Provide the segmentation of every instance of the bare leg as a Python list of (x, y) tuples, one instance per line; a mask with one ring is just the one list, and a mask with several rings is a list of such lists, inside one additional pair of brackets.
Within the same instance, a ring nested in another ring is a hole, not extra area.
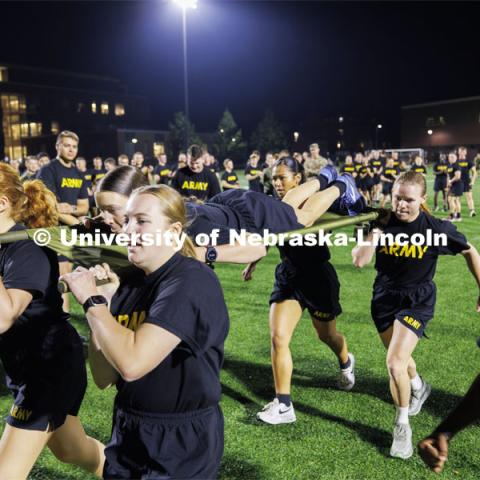
[(293, 363), (289, 345), (294, 331), (302, 315), (302, 310), (298, 302), (294, 300), (284, 300), (286, 301), (272, 304), (270, 310), (270, 329), (272, 345), (271, 352), (272, 367), (275, 385), (275, 390), (277, 394), (290, 394), (291, 386), (291, 380), (293, 368)]
[(316, 179), (302, 184), (288, 191), (285, 195), (282, 201), (290, 205), (294, 208), (300, 208), (304, 202), (308, 199), (314, 194), (319, 191), (320, 186), (320, 182)]
[(395, 405), (401, 407), (408, 407), (410, 401), (411, 389), (409, 373), (413, 373), (412, 370), (413, 364), (408, 368), (412, 354), (418, 342), (418, 337), (410, 330), (399, 322), (395, 321), (387, 353), (387, 366), (390, 378), (390, 389)]
[(465, 195), (468, 209), (471, 211), (475, 209), (474, 204), (473, 196), (471, 191), (467, 192), (465, 192)]
[(65, 423), (53, 433), (48, 443), (48, 446), (57, 459), (64, 463), (74, 464), (89, 472), (94, 473), (97, 477), (102, 477), (104, 463), (105, 459), (104, 452), (105, 447), (102, 443), (91, 437), (87, 436), (81, 423), (77, 417), (71, 416), (67, 416)]
[(26, 430), (13, 427), (7, 424), (2, 435), (0, 442), (0, 478), (3, 480), (13, 480), (26, 479), (29, 473), (52, 433), (30, 430)]
[(309, 197), (308, 199), (301, 208), (295, 208), (295, 212), (297, 217), (297, 221), (307, 227), (313, 225), (317, 219), (323, 215), (333, 203), (336, 199), (340, 197), (340, 192), (339, 188), (333, 186), (316, 193)]
[(345, 338), (336, 328), (336, 318), (328, 322), (322, 322), (312, 317), (312, 322), (320, 340), (328, 346), (334, 353), (342, 364), (345, 364), (348, 360), (348, 346)]

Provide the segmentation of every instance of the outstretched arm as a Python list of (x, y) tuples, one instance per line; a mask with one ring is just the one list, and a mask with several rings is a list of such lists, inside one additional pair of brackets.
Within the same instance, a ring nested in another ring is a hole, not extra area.
[(358, 268), (362, 268), (370, 263), (375, 253), (375, 246), (373, 243), (374, 235), (377, 234), (377, 235), (382, 232), (378, 229), (373, 229), (368, 235), (364, 242), (370, 245), (360, 245), (360, 244), (353, 248), (352, 253), (353, 264)]

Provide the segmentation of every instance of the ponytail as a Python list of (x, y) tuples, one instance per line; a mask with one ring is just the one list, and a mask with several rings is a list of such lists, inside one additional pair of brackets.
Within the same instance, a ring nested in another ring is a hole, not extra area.
[(22, 216), (23, 223), (30, 228), (41, 228), (50, 227), (58, 225), (58, 210), (55, 195), (46, 187), (44, 183), (39, 180), (27, 181), (23, 184), (24, 192), (27, 198), (24, 206), (24, 210)]

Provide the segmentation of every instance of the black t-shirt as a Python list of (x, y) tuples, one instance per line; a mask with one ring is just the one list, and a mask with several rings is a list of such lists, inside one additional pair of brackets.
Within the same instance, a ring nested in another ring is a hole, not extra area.
[[(249, 190), (250, 190), (263, 193), (263, 185), (259, 176), (253, 180), (249, 180)], [(261, 172), (263, 170), (259, 167), (261, 166), (254, 167), (248, 164), (247, 165), (244, 171), (245, 175), (256, 175)]]
[(356, 172), (356, 170), (355, 165), (351, 164), (347, 165), (348, 164), (344, 164), (340, 169), (340, 173), (348, 173), (352, 175)]
[(171, 186), (178, 191), (181, 195), (186, 197), (193, 196), (201, 200), (207, 200), (220, 192), (220, 188), (218, 180), (216, 176), (205, 167), (200, 173), (194, 173), (188, 166), (178, 170), (177, 171), (172, 179)]
[(122, 283), (112, 300), (111, 311), (118, 323), (134, 331), (142, 323), (151, 323), (167, 330), (181, 339), (180, 344), (153, 370), (136, 381), (126, 382), (120, 378), (118, 382), (116, 403), (122, 407), (150, 413), (179, 413), (193, 411), (215, 405), (220, 401), (221, 389), (219, 377), (224, 355), (224, 344), (229, 328), (229, 318), (221, 287), (217, 278), (211, 269), (196, 260), (185, 257), (177, 253), (161, 267), (147, 277), (142, 272)]
[(376, 159), (372, 159), (370, 162), (370, 165), (372, 168), (375, 175), (379, 175), (380, 174), (383, 167), (384, 167), (384, 163), (382, 159), (380, 158)]
[(159, 183), (162, 184), (168, 184), (170, 180), (170, 175), (172, 171), (170, 167), (167, 165), (156, 165), (154, 169), (154, 175), (157, 175), (159, 178)]
[(386, 166), (383, 171), (382, 175), (388, 180), (392, 182), (394, 182), (396, 178), (399, 174), (400, 173), (398, 167), (390, 167)]
[(219, 164), (217, 159), (213, 160), (215, 161), (207, 168), (213, 173), (218, 173), (220, 170)]
[(427, 170), (425, 166), (421, 165), (423, 166), (412, 165), (411, 169), (413, 172), (418, 173), (427, 174)]
[(187, 216), (189, 220), (189, 225), (187, 229), (188, 234), (193, 240), (199, 234), (206, 234), (211, 235), (213, 229), (219, 229), (219, 236), (216, 241), (217, 245), (230, 244), (230, 230), (234, 230), (238, 232), (242, 229), (247, 229), (247, 225), (244, 220), (243, 216), (230, 207), (224, 205), (213, 203), (201, 204), (187, 203)]
[[(410, 223), (402, 222), (392, 213), (389, 221), (383, 232), (395, 235), (402, 233), (408, 234), (408, 238), (403, 239), (407, 244), (402, 246), (390, 243), (385, 246), (377, 246), (375, 267), (377, 271), (375, 285), (390, 288), (413, 288), (425, 282), (432, 281), (435, 273), (438, 255), (455, 255), (469, 248), (465, 236), (459, 232), (453, 224), (447, 221), (443, 221), (421, 211), (416, 220)], [(411, 241), (413, 235), (417, 233), (427, 236), (427, 230), (431, 230), (432, 238), (435, 233), (444, 233), (447, 237), (447, 246), (414, 245)]]
[[(0, 275), (6, 289), (17, 289), (30, 292), (33, 298), (27, 308), (7, 331), (0, 335), (0, 354), (5, 371), (10, 379), (9, 384), (24, 383), (37, 369), (39, 362), (44, 362), (55, 353), (55, 345), (48, 345), (48, 332), (54, 324), (65, 321), (68, 317), (62, 310), (62, 299), (57, 289), (58, 277), (58, 259), (55, 253), (50, 250), (41, 248), (32, 241), (25, 240), (10, 243), (2, 246), (0, 250)], [(17, 224), (9, 231), (16, 231), (25, 230), (25, 227)]]
[(330, 253), (328, 247), (323, 245), (309, 246), (292, 246), (286, 243), (286, 245), (278, 247), (282, 261), (287, 264), (290, 269), (307, 275), (314, 274), (319, 264), (326, 262), (330, 259)]
[(446, 177), (448, 168), (450, 166), (446, 163), (442, 162), (436, 162), (434, 165), (434, 174), (435, 172), (437, 178)]
[(457, 161), (454, 163), (449, 165), (447, 169), (448, 175), (450, 180), (453, 180), (457, 171), (460, 171), (461, 173), (461, 169)]
[(221, 180), (226, 182), (231, 185), (235, 185), (239, 182), (238, 177), (235, 172), (236, 171), (228, 172), (226, 171), (222, 174), (221, 179)]
[(461, 170), (461, 178), (464, 183), (469, 183), (470, 181), (470, 171), (474, 166), (474, 165), (473, 161), (469, 160), (462, 160), (458, 159), (457, 163)]
[(43, 181), (47, 187), (56, 195), (58, 202), (67, 203), (71, 205), (76, 205), (78, 199), (88, 199), (87, 186), (83, 174), (75, 167), (68, 168), (62, 165), (57, 158), (49, 164), (41, 168), (37, 174), (37, 178)]
[(103, 168), (99, 170), (95, 169), (91, 169), (90, 171), (92, 183), (93, 182), (97, 183), (106, 175), (107, 171)]

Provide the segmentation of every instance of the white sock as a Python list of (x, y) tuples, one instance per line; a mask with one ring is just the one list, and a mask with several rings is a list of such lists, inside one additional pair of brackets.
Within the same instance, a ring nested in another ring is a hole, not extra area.
[(412, 390), (417, 391), (421, 389), (423, 385), (423, 382), (421, 378), (417, 373), (415, 377), (410, 380)]
[(409, 418), (408, 413), (409, 407), (395, 407), (397, 408), (397, 412), (396, 423), (409, 424)]

